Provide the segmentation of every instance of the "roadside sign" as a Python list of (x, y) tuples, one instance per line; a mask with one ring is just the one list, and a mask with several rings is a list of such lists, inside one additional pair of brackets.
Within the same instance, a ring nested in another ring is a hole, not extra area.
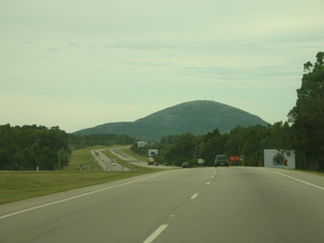
[(236, 162), (240, 160), (240, 157), (236, 155), (232, 155), (231, 157), (230, 155), (230, 161), (232, 162)]

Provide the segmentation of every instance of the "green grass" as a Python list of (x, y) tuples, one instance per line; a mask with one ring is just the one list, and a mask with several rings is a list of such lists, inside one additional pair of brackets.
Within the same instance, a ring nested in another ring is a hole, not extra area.
[(126, 149), (121, 149), (119, 150), (126, 154), (140, 161), (147, 161), (148, 156), (141, 155), (136, 153), (133, 151), (129, 149), (125, 148)]
[[(68, 166), (62, 170), (54, 171), (37, 171), (14, 172), (0, 171), (0, 204), (11, 202), (24, 199), (53, 193), (98, 184), (109, 182), (126, 178), (159, 171), (156, 169), (145, 168), (132, 165), (126, 165), (132, 170), (128, 171), (114, 171), (108, 172), (102, 171), (89, 151), (94, 148), (81, 149), (73, 151), (70, 158), (70, 162)], [(86, 170), (79, 171), (80, 165), (85, 165)], [(113, 157), (118, 163), (125, 164), (117, 158)]]
[(104, 148), (104, 146), (93, 146), (95, 147), (90, 147), (83, 149), (74, 150), (70, 157), (68, 166), (65, 167), (64, 170), (78, 170), (80, 169), (80, 165), (83, 165), (87, 170), (96, 171), (102, 171), (101, 167), (98, 164), (90, 152), (91, 150), (95, 149)]
[(314, 174), (322, 176), (324, 176), (324, 172), (311, 171), (307, 170), (301, 170), (297, 169), (299, 170), (296, 169), (296, 171), (304, 172), (307, 173)]
[(282, 168), (275, 168), (277, 169), (286, 170), (300, 172), (304, 173), (313, 174), (321, 176), (324, 176), (324, 172), (313, 171), (307, 170), (298, 169)]

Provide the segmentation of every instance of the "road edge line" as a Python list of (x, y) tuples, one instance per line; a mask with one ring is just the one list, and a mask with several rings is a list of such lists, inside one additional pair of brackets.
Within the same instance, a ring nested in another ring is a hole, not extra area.
[(32, 207), (16, 211), (8, 214), (2, 215), (0, 216), (0, 220), (3, 219), (13, 216), (17, 215), (31, 211), (45, 207), (57, 204), (76, 199), (80, 198), (93, 194), (103, 191), (121, 187), (138, 182), (144, 180), (156, 177), (162, 175), (160, 174), (156, 174), (154, 175), (139, 179), (130, 181), (128, 182), (113, 186), (110, 186), (102, 188), (92, 191), (80, 194), (70, 197), (62, 199), (47, 203)]
[(279, 175), (283, 177), (285, 177), (294, 181), (308, 185), (313, 187), (324, 191), (324, 187), (308, 182), (294, 177), (283, 173), (271, 171), (263, 170), (265, 172)]
[(290, 179), (304, 184), (311, 186), (324, 191), (324, 187), (308, 182), (294, 177), (278, 172), (274, 172), (274, 173)]

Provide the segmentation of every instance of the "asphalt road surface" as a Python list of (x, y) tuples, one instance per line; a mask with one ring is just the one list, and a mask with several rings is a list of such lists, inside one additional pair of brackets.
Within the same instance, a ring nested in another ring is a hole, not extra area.
[(126, 162), (131, 163), (138, 166), (145, 167), (163, 169), (171, 169), (178, 168), (180, 167), (172, 166), (168, 166), (159, 164), (158, 166), (154, 165), (148, 165), (147, 161), (141, 161), (123, 152), (122, 150), (126, 148), (129, 149), (130, 146), (116, 146), (113, 148), (109, 148), (109, 151), (122, 160)]
[(104, 154), (102, 152), (103, 150), (107, 150), (105, 149), (94, 149), (96, 150), (91, 150), (91, 153), (94, 157), (98, 163), (101, 168), (105, 171), (128, 171), (129, 169), (125, 167), (122, 166), (115, 161), (109, 158)]
[(196, 243), (221, 242), (263, 242), (293, 242), (324, 242), (324, 177), (300, 172), (276, 169), (238, 167), (218, 168), (184, 169), (170, 170), (114, 182), (17, 202), (0, 206), (0, 242), (108, 242), (117, 243), (140, 242), (171, 243), (192, 242)]

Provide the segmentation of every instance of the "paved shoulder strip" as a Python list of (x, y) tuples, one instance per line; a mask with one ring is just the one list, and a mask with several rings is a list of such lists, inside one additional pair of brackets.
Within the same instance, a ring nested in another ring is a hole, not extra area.
[(274, 173), (290, 179), (298, 182), (303, 183), (310, 186), (317, 188), (317, 189), (324, 190), (324, 187), (322, 187), (318, 185), (302, 180), (288, 175), (278, 172), (272, 172)]
[(39, 206), (32, 207), (21, 210), (4, 215), (0, 216), (0, 220), (6, 218), (16, 215), (28, 212), (34, 210), (57, 204), (65, 202), (83, 197), (96, 193), (103, 191), (121, 187), (138, 182), (144, 180), (148, 179), (153, 178), (160, 175), (161, 174), (155, 174), (157, 175), (150, 176), (143, 178), (135, 180), (130, 181), (125, 183), (113, 186), (110, 186), (99, 189), (85, 193), (77, 195), (63, 199), (39, 205)]
[(264, 171), (266, 172), (276, 174), (282, 176), (300, 183), (302, 183), (313, 187), (324, 191), (324, 187), (308, 182), (288, 175), (283, 173), (270, 171)]

